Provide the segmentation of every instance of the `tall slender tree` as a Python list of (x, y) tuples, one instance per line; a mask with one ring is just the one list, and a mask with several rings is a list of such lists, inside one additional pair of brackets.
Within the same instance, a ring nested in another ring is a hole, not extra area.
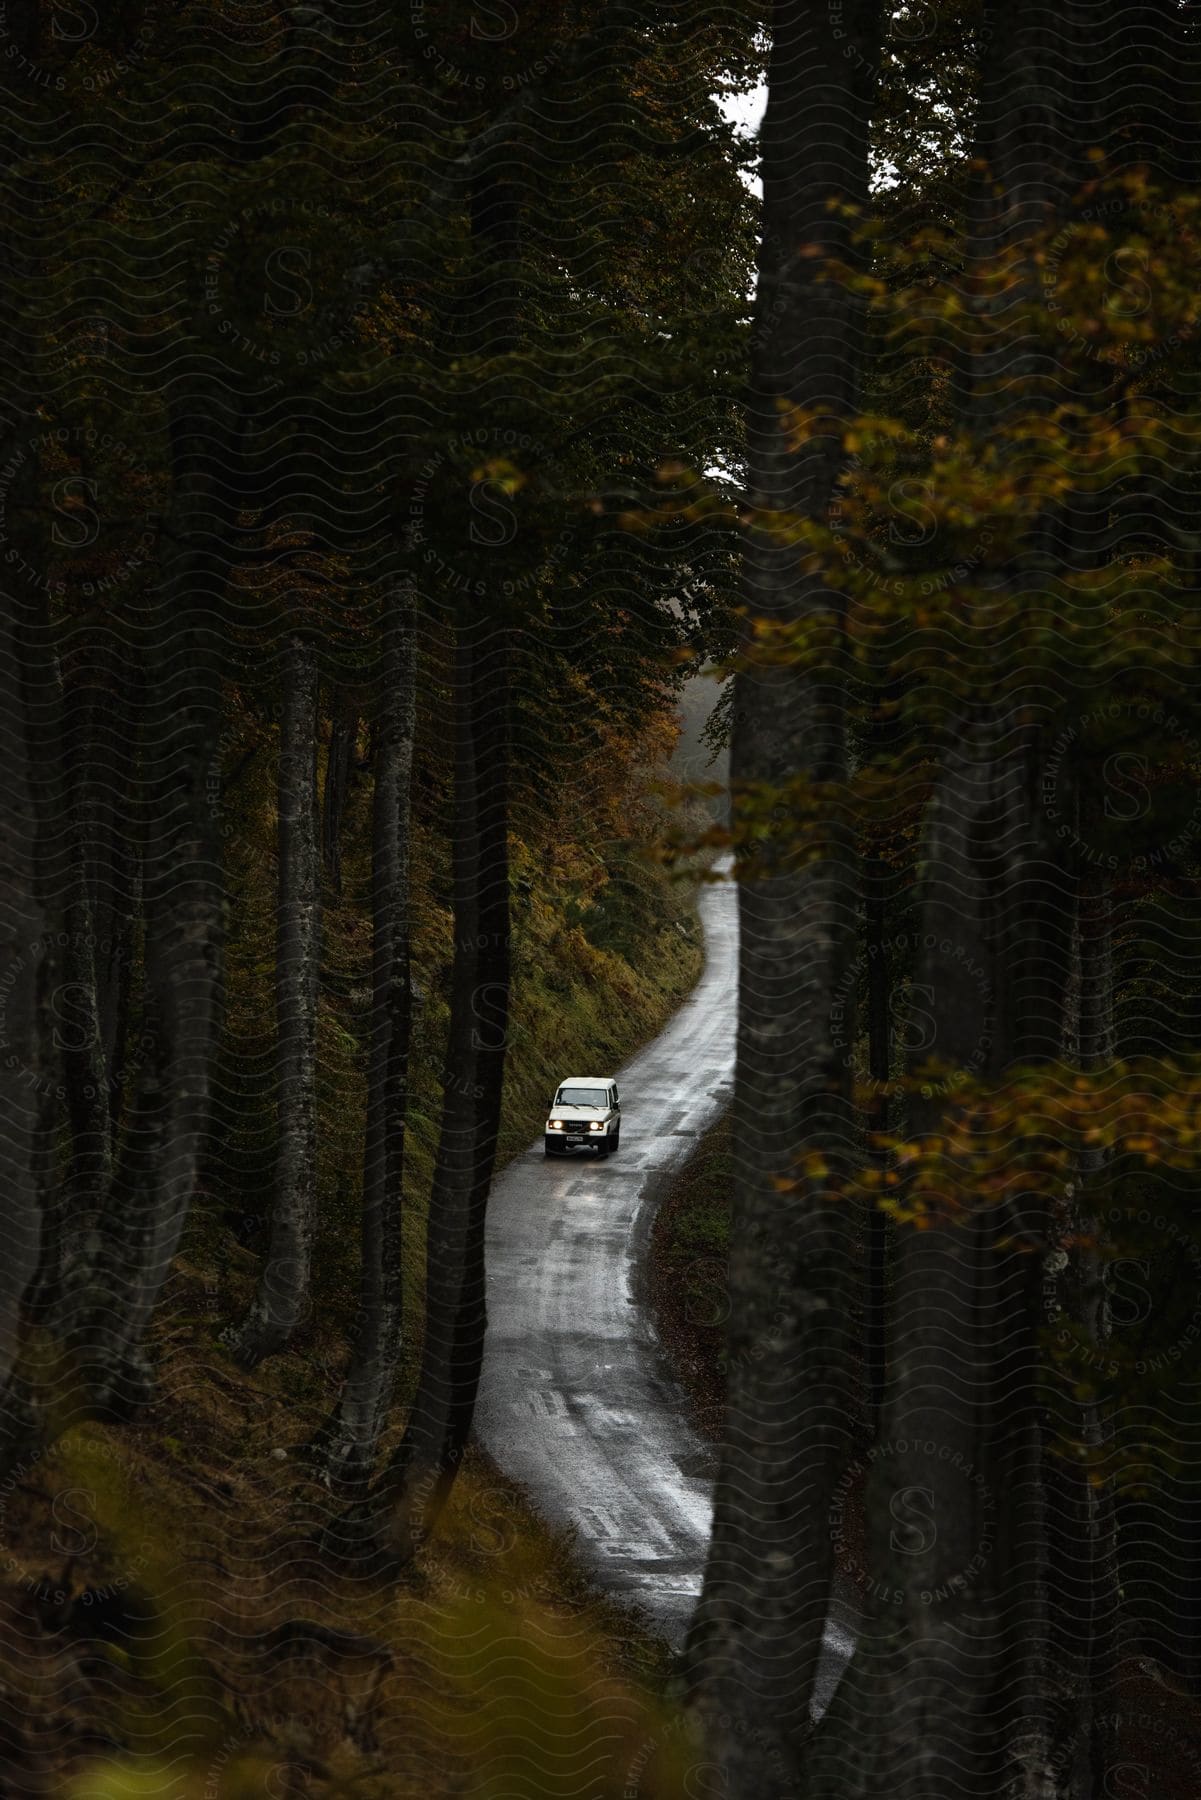
[(316, 1203), (316, 1025), (320, 980), (321, 902), (317, 783), (319, 676), (316, 646), (297, 632), (289, 639), (283, 664), (278, 783), (279, 858), (276, 972), (276, 1092), (277, 1148), (269, 1247), (254, 1300), (237, 1336), (236, 1355), (248, 1368), (286, 1347), (309, 1307)]
[[(453, 960), (440, 1137), (427, 1226), (425, 1335), (417, 1386), (400, 1447), (381, 1478), (380, 1493), (390, 1511), (386, 1534), (393, 1549), (407, 1560), (429, 1534), (453, 1485), (469, 1435), (482, 1366), (486, 1318), (484, 1233), (487, 1204), (499, 1134), (510, 1004), (509, 783), (511, 612), (496, 566), (474, 546), (490, 542), (473, 518), (468, 534), (469, 594), (453, 607), (454, 665)], [(502, 115), (495, 133), (483, 132), (467, 168), (472, 273), (460, 326), (462, 349), (502, 369), (518, 341), (520, 300), (520, 194), (509, 163), (511, 130)], [(509, 399), (502, 386), (484, 413), (493, 427), (503, 426)], [(506, 520), (502, 535), (506, 546), (513, 535)]]
[(169, 1268), (194, 1194), (208, 1122), (211, 1067), (220, 1017), (224, 917), (219, 835), (219, 755), (223, 650), (220, 633), (228, 565), (228, 486), (238, 454), (238, 401), (189, 365), (179, 374), (170, 412), (170, 451), (174, 488), (160, 579), (149, 606), (145, 657), (148, 693), (144, 779), (152, 833), (146, 856), (146, 928), (142, 1036), (148, 1041), (107, 1201), (69, 1257), (59, 1327), (84, 1372), (89, 1408), (124, 1410), (146, 1394), (148, 1375), (142, 1338)]
[(407, 592), (396, 596), (383, 626), (379, 703), (374, 725), (374, 786), (372, 806), (372, 1016), (367, 1078), (359, 1297), (352, 1360), (333, 1419), (326, 1428), (328, 1474), (357, 1490), (373, 1473), (379, 1440), (393, 1395), (402, 1347), (402, 1248), (406, 1120), (411, 1017), (410, 790), (416, 720), (417, 625), (412, 597)]
[[(1116, 1681), (1123, 1646), (1115, 1494), (1106, 1462), (1112, 1430), (1111, 1412), (1086, 1375), (1069, 1362), (1067, 1379), (1058, 1384), (1051, 1401), (1051, 1430), (1060, 1443), (1078, 1448), (1078, 1455), (1052, 1458), (1047, 1473), (1051, 1615), (1050, 1648), (1059, 1702), (1049, 1725), (1054, 1763), (1064, 1771), (1060, 1787), (1066, 1800), (1083, 1800), (1109, 1784), (1116, 1762), (1120, 1703)], [(1066, 1060), (1094, 1078), (1113, 1072), (1116, 1047), (1114, 1020), (1113, 893), (1108, 873), (1087, 867), (1076, 872)], [(1103, 1146), (1084, 1146), (1062, 1204), (1063, 1268), (1057, 1283), (1055, 1324), (1096, 1361), (1104, 1354), (1110, 1333), (1100, 1212), (1108, 1153)]]
[(450, 989), (450, 1021), (443, 1079), (443, 1116), (427, 1226), (425, 1339), (416, 1390), (400, 1448), (381, 1478), (378, 1499), (390, 1509), (385, 1536), (403, 1560), (411, 1556), (431, 1532), (453, 1484), (468, 1439), (481, 1370), (486, 1319), (484, 1233), (487, 1200), (496, 1153), (508, 1029), (510, 916), (507, 841), (508, 819), (508, 650), (506, 626), (477, 618), (457, 626), (454, 668), (456, 710), (453, 841), (455, 950)]
[(11, 1437), (22, 1428), (24, 1413), (11, 1384), (20, 1346), (19, 1329), (22, 1301), (37, 1269), (41, 1247), (42, 1197), (39, 1169), (40, 1124), (44, 1108), (39, 1093), (48, 1062), (42, 968), (37, 949), (47, 928), (34, 851), (37, 843), (39, 682), (30, 679), (28, 608), (9, 593), (0, 603), (0, 726), (7, 774), (0, 797), (0, 990), (3, 994), (3, 1046), (0, 1050), (0, 1153), (8, 1240), (0, 1296), (0, 1390), (3, 1394), (3, 1451), (11, 1456)]
[(341, 830), (359, 726), (358, 710), (344, 697), (334, 704), (330, 728), (330, 736), (322, 803), (322, 851), (324, 866), (334, 893), (340, 896), (342, 879)]
[[(101, 1018), (97, 944), (87, 879), (88, 853), (68, 774), (68, 710), (54, 628), (45, 596), (40, 594), (25, 607), (24, 666), (32, 692), (38, 695), (39, 751), (36, 764), (39, 825), (36, 849), (39, 883), (49, 929), (38, 957), (46, 963), (40, 979), (45, 1013), (47, 1075), (58, 1065), (71, 1141), (70, 1161), (61, 1170), (52, 1150), (56, 1108), (43, 1105), (43, 1213), (38, 1281), (26, 1298), (30, 1309), (41, 1316), (60, 1302), (63, 1262), (82, 1219), (96, 1216), (106, 1205), (113, 1166), (113, 1128)], [(44, 1091), (48, 1096), (55, 1084), (47, 1079)]]
[[(753, 660), (737, 676), (731, 774), (736, 832), (744, 816), (753, 846), (740, 863), (740, 998), (734, 1110), (736, 1184), (730, 1268), (729, 1397), (708, 1566), (687, 1652), (694, 1705), (731, 1796), (777, 1796), (793, 1791), (823, 1639), (832, 1575), (827, 1518), (847, 1449), (849, 1355), (847, 1305), (854, 1281), (853, 1231), (825, 1196), (825, 1176), (850, 1155), (849, 1073), (845, 1039), (834, 1040), (835, 999), (852, 965), (857, 908), (854, 852), (838, 802), (847, 775), (839, 598), (798, 552), (805, 522), (825, 518), (842, 467), (842, 426), (857, 410), (865, 317), (848, 285), (824, 277), (856, 256), (847, 209), (866, 204), (868, 124), (881, 25), (875, 0), (852, 0), (838, 11), (783, 0), (773, 8), (767, 108), (760, 136), (764, 197), (748, 436), (746, 606), (752, 627), (809, 628), (818, 650), (805, 665)], [(810, 1172), (796, 1183), (797, 1164), (807, 1156)]]

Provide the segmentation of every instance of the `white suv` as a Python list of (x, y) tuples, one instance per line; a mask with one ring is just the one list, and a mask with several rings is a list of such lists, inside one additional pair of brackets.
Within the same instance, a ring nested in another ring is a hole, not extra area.
[(573, 1147), (590, 1147), (603, 1157), (618, 1149), (620, 1134), (620, 1109), (617, 1086), (612, 1078), (596, 1077), (578, 1077), (565, 1080), (556, 1093), (545, 1127), (545, 1156), (565, 1155)]

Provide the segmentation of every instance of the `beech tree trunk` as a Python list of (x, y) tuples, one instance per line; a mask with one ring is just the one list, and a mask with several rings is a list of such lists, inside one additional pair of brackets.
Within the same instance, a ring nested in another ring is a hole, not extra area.
[(401, 1560), (410, 1559), (427, 1539), (451, 1490), (469, 1434), (481, 1370), (486, 1318), (484, 1243), (486, 1204), (495, 1160), (507, 1041), (510, 953), (508, 850), (508, 634), (505, 625), (475, 616), (460, 623), (455, 654), (454, 952), (441, 1131), (430, 1204), (427, 1242), (425, 1335), (418, 1383), (403, 1441), (380, 1483), (376, 1499), (388, 1510), (387, 1540)]
[(143, 781), (148, 819), (144, 985), (137, 1079), (109, 1193), (100, 1212), (72, 1242), (65, 1269), (60, 1334), (74, 1346), (90, 1411), (126, 1411), (148, 1394), (148, 1370), (140, 1344), (176, 1249), (196, 1186), (208, 1119), (211, 1066), (219, 1020), (223, 932), (219, 823), (220, 797), (221, 641), (226, 553), (217, 522), (227, 512), (226, 486), (237, 449), (230, 396), (202, 380), (179, 377), (170, 425), (174, 496), (164, 533), (165, 561), (159, 592), (151, 603), (145, 657), (147, 696)]
[(38, 1317), (59, 1302), (63, 1261), (70, 1251), (69, 1238), (105, 1204), (112, 1173), (112, 1123), (99, 1009), (96, 938), (87, 881), (89, 847), (77, 795), (68, 778), (68, 708), (54, 634), (43, 596), (27, 610), (26, 670), (38, 696), (39, 744), (37, 785), (39, 834), (35, 855), (48, 932), (38, 953), (46, 1014), (47, 1052), (56, 1061), (61, 1084), (71, 1142), (70, 1159), (61, 1170), (53, 1153), (53, 1108), (48, 1117), (48, 1168), (43, 1205), (42, 1250), (38, 1281), (27, 1302)]
[[(1066, 1800), (1085, 1800), (1104, 1792), (1115, 1755), (1115, 1720), (1120, 1711), (1114, 1685), (1120, 1650), (1121, 1601), (1114, 1496), (1104, 1463), (1113, 1423), (1096, 1389), (1110, 1327), (1104, 1277), (1104, 1226), (1099, 1210), (1107, 1152), (1101, 1147), (1085, 1147), (1063, 1209), (1063, 1230), (1069, 1241), (1057, 1285), (1057, 1323), (1074, 1349), (1055, 1392), (1053, 1423), (1062, 1454), (1051, 1462), (1048, 1515), (1056, 1708), (1053, 1720), (1056, 1765), (1064, 1770), (1060, 1788)], [(1073, 954), (1073, 1042), (1066, 1046), (1066, 1059), (1090, 1074), (1102, 1073), (1113, 1064), (1115, 1047), (1112, 927), (1113, 901), (1107, 876), (1087, 868), (1078, 877)]]
[(358, 1313), (352, 1362), (336, 1412), (328, 1427), (327, 1472), (332, 1479), (358, 1487), (370, 1476), (393, 1394), (402, 1341), (402, 1236), (408, 1064), (411, 1017), (410, 966), (410, 790), (416, 710), (416, 638), (414, 609), (407, 598), (397, 600), (385, 628), (381, 700), (374, 731), (375, 760), (372, 833), (373, 997), (363, 1175), (361, 1268)]
[[(401, 1444), (372, 1497), (372, 1506), (385, 1508), (389, 1519), (381, 1535), (401, 1561), (412, 1558), (429, 1536), (452, 1488), (469, 1435), (482, 1365), (486, 1317), (484, 1233), (486, 1210), (497, 1146), (508, 1034), (510, 971), (509, 829), (510, 601), (506, 575), (539, 550), (518, 540), (510, 555), (469, 551), (482, 603), (460, 601), (456, 611), (454, 677), (455, 714), (453, 868), (455, 942), (440, 1137), (427, 1226), (425, 1333), (418, 1384)], [(474, 272), (459, 328), (464, 354), (500, 357), (516, 348), (521, 307), (519, 190), (513, 174), (514, 151), (503, 130), (481, 146), (468, 173)]]
[(84, 821), (86, 898), (95, 938), (95, 1005), (113, 1130), (119, 1122), (126, 1078), (126, 1035), (130, 1021), (130, 987), (133, 974), (133, 942), (140, 906), (140, 822), (131, 819), (126, 796), (137, 792), (142, 672), (114, 636), (106, 633), (89, 660), (92, 689), (76, 770), (76, 797)]
[(277, 1067), (277, 1156), (269, 1248), (254, 1300), (235, 1342), (235, 1355), (248, 1369), (286, 1348), (310, 1305), (311, 1262), (316, 1206), (316, 1031), (320, 978), (321, 906), (316, 775), (319, 680), (315, 646), (297, 634), (289, 642), (283, 680), (278, 781), (279, 857), (276, 966)]
[[(869, 1129), (878, 1135), (890, 1132), (893, 1108), (889, 1097), (893, 1048), (891, 954), (887, 936), (888, 866), (884, 858), (874, 858), (865, 872), (865, 951), (867, 986), (868, 1071), (877, 1095), (872, 1116), (868, 1121)], [(870, 1419), (877, 1422), (884, 1399), (887, 1341), (886, 1326), (890, 1235), (888, 1219), (879, 1206), (872, 1207), (866, 1222), (867, 1263), (865, 1284), (865, 1398)], [(881, 1169), (888, 1167), (888, 1153), (875, 1148), (872, 1158)]]
[(120, 1120), (136, 921), (139, 907), (142, 822), (132, 817), (130, 799), (138, 792), (138, 747), (142, 676), (135, 659), (112, 626), (104, 622), (85, 638), (65, 680), (68, 732), (68, 768), (73, 806), (78, 821), (85, 899), (91, 925), (95, 1007), (104, 1082), (113, 1130)]
[[(909, 1797), (989, 1792), (989, 1753), (1000, 1643), (999, 1606), (992, 1584), (997, 1528), (995, 1504), (982, 1465), (977, 1403), (990, 1389), (993, 1371), (996, 1273), (988, 1212), (965, 1195), (963, 1216), (934, 1210), (923, 1230), (897, 1226), (886, 1401), (869, 1468), (866, 1501), (870, 1586), (860, 1644), (838, 1691), (811, 1758), (809, 1795), (852, 1800), (887, 1791)], [(982, 824), (1013, 812), (994, 729), (978, 724), (949, 752), (927, 821), (918, 941), (925, 946), (914, 972), (935, 1027), (935, 1055), (956, 1067), (978, 1066), (988, 1025), (981, 1017), (979, 968), (991, 966), (986, 924), (988, 888), (976, 859)], [(911, 1097), (909, 1130), (916, 1136), (937, 1129), (945, 1097)], [(924, 1043), (913, 1059), (925, 1063), (932, 1049)]]
[[(854, 1027), (833, 1017), (854, 953), (856, 879), (851, 834), (828, 799), (846, 779), (839, 602), (788, 541), (794, 520), (825, 517), (843, 460), (838, 422), (855, 413), (864, 321), (860, 304), (838, 280), (822, 281), (832, 260), (857, 261), (848, 226), (831, 201), (866, 202), (868, 113), (878, 52), (878, 12), (871, 0), (850, 0), (837, 10), (783, 3), (774, 6), (768, 105), (761, 134), (764, 201), (749, 428), (746, 604), (752, 619), (825, 625), (821, 656), (804, 669), (750, 666), (737, 675), (731, 773), (735, 823), (765, 790), (778, 794), (770, 837), (741, 855), (739, 1025), (733, 1114), (736, 1176), (730, 1259), (729, 1391), (709, 1559), (685, 1657), (692, 1707), (731, 1800), (794, 1794), (829, 1600), (832, 1562), (828, 1524), (837, 1478), (848, 1457), (852, 1343), (849, 1301), (859, 1276), (853, 1223), (825, 1199), (821, 1174), (798, 1175), (798, 1159), (815, 1152), (832, 1168), (845, 1167), (852, 1149), (848, 1062)], [(809, 841), (785, 790), (798, 779), (814, 785), (818, 822)], [(781, 408), (808, 408), (820, 419), (798, 454), (788, 443)]]
[(19, 1348), (21, 1304), (37, 1269), (41, 1245), (42, 1205), (39, 1176), (40, 1090), (46, 1079), (46, 1030), (40, 947), (46, 926), (35, 859), (38, 837), (38, 743), (43, 723), (36, 684), (29, 681), (26, 608), (8, 594), (0, 599), (0, 743), (5, 777), (0, 784), (0, 1120), (0, 1172), (5, 1208), (5, 1254), (0, 1260), (0, 1394), (4, 1395), (0, 1437), (4, 1465), (10, 1463), (25, 1427), (24, 1410), (11, 1386)]
[(345, 701), (335, 705), (331, 725), (322, 810), (322, 851), (326, 872), (334, 893), (340, 896), (342, 879), (341, 860), (341, 826), (359, 723), (358, 714)]

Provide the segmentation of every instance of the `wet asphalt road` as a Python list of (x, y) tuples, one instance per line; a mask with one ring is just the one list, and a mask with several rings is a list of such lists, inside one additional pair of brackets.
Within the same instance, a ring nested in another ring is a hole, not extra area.
[[(562, 1075), (617, 1075), (622, 1108), (621, 1148), (604, 1161), (585, 1150), (547, 1161), (541, 1140), (509, 1165), (491, 1191), (487, 1234), (489, 1326), (476, 1419), (477, 1437), (499, 1465), (525, 1487), (546, 1519), (575, 1531), (579, 1558), (605, 1591), (636, 1601), (673, 1646), (680, 1647), (700, 1588), (711, 1517), (712, 1450), (687, 1423), (685, 1398), (670, 1373), (640, 1292), (638, 1272), (662, 1178), (689, 1158), (699, 1139), (729, 1102), (733, 1082), (737, 977), (737, 890), (732, 882), (704, 886), (699, 903), (707, 956), (702, 979), (662, 1034), (620, 1069), (564, 1069)], [(824, 1704), (850, 1649), (849, 1638), (832, 1626), (818, 1700)]]

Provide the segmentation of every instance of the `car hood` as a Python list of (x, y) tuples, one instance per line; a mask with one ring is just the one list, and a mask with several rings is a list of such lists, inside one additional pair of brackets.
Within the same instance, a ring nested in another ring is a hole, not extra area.
[(546, 1117), (580, 1120), (607, 1119), (611, 1114), (612, 1108), (570, 1105), (552, 1107)]

